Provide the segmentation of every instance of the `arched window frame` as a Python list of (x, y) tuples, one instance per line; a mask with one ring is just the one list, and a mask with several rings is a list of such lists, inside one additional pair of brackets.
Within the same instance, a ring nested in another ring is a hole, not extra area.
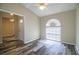
[[(46, 24), (46, 39), (52, 39), (52, 40), (61, 41), (61, 24), (60, 21), (56, 19), (52, 19), (48, 21)], [(52, 29), (53, 33), (50, 33), (51, 31), (47, 31), (47, 29), (54, 28)], [(51, 26), (51, 24), (54, 24)], [(58, 28), (58, 29), (55, 28)], [(58, 29), (59, 29), (59, 30)], [(57, 31), (58, 31), (58, 32)], [(58, 37), (58, 38), (57, 38)]]

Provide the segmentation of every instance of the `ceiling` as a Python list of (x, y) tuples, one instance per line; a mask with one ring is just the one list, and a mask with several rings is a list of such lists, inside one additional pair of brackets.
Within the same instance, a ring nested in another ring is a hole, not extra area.
[(76, 7), (76, 3), (48, 3), (47, 7), (43, 10), (40, 10), (38, 5), (40, 4), (38, 3), (23, 3), (25, 4), (21, 4), (23, 5), (34, 13), (40, 17), (41, 17), (53, 14), (66, 11), (75, 9)]

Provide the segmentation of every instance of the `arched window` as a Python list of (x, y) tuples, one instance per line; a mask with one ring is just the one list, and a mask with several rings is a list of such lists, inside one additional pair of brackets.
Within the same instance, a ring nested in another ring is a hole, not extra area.
[(49, 20), (46, 25), (46, 39), (49, 39), (57, 41), (61, 41), (61, 23), (56, 19), (51, 19), (53, 20)]

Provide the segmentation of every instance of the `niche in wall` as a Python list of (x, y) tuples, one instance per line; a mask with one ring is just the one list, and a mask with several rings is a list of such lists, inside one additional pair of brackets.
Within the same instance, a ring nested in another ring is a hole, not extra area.
[(17, 40), (22, 40), (23, 42), (24, 38), (24, 31), (23, 27), (24, 29), (23, 24), (23, 17), (15, 14), (11, 15), (10, 13), (0, 11), (0, 17), (1, 15), (0, 20), (0, 41), (4, 41), (2, 42), (6, 41)]
[(14, 29), (15, 22), (11, 22), (10, 20), (12, 19), (5, 17), (3, 17), (2, 20), (2, 27), (3, 31), (2, 29), (3, 33), (3, 37), (14, 36), (15, 34), (15, 30), (14, 32), (15, 28)]

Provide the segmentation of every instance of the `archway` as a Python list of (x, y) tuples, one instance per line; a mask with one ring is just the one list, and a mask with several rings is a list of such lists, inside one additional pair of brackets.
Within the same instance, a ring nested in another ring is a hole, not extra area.
[(54, 40), (57, 41), (61, 41), (61, 23), (56, 19), (51, 19), (53, 20), (49, 20), (46, 25), (46, 39)]

